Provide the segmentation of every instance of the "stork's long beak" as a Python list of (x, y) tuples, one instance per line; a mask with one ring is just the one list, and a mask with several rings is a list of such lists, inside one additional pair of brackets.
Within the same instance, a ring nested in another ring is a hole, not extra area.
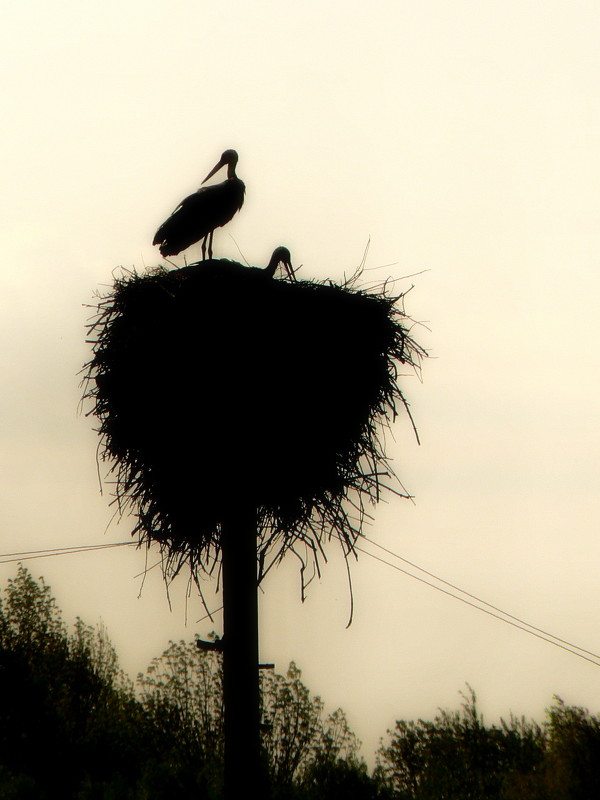
[(295, 271), (292, 266), (291, 261), (283, 261), (283, 263), (285, 267), (290, 280), (296, 282), (297, 280), (295, 276)]
[(221, 158), (220, 160), (213, 168), (202, 182), (202, 184), (206, 182), (208, 180), (220, 169), (227, 163), (225, 159)]

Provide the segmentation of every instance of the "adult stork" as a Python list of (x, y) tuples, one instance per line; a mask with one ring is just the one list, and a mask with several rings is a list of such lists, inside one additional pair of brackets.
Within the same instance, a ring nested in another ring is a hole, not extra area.
[(212, 259), (212, 244), (214, 229), (225, 225), (244, 204), (245, 184), (236, 176), (235, 169), (239, 158), (235, 150), (229, 149), (224, 151), (219, 161), (202, 182), (203, 184), (227, 164), (227, 179), (220, 183), (206, 187), (202, 186), (194, 193), (185, 198), (166, 221), (160, 226), (155, 235), (152, 245), (159, 245), (161, 256), (175, 255), (202, 239), (202, 257), (204, 261), (208, 248), (208, 257)]
[(295, 272), (292, 267), (290, 251), (285, 246), (278, 246), (274, 251), (267, 266), (263, 271), (267, 277), (274, 277), (276, 271), (279, 265), (282, 264), (291, 280), (296, 282)]

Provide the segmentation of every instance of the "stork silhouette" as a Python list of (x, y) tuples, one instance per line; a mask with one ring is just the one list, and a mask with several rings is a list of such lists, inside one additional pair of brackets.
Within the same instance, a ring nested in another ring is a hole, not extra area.
[(236, 175), (235, 171), (239, 156), (235, 150), (230, 149), (224, 151), (219, 161), (204, 179), (203, 184), (213, 176), (218, 170), (227, 164), (227, 179), (221, 183), (209, 186), (202, 186), (194, 193), (185, 198), (159, 228), (154, 236), (153, 245), (159, 245), (159, 250), (162, 256), (176, 255), (198, 241), (202, 240), (202, 259), (206, 260), (206, 253), (208, 248), (208, 258), (212, 258), (212, 246), (214, 229), (227, 224), (244, 203), (245, 185)]
[(274, 277), (278, 266), (282, 264), (291, 280), (296, 282), (295, 271), (292, 266), (290, 251), (285, 246), (278, 246), (274, 251), (268, 264), (263, 273), (268, 277)]

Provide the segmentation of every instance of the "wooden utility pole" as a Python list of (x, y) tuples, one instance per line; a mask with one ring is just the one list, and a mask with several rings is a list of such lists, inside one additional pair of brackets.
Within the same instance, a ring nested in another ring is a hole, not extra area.
[(264, 798), (266, 789), (261, 760), (260, 725), (260, 699), (258, 653), (257, 542), (257, 516), (254, 507), (241, 505), (230, 513), (222, 525), (221, 540), (224, 618), (223, 669), (225, 760), (225, 800), (233, 800), (240, 797), (240, 784), (245, 787), (243, 794), (255, 794)]

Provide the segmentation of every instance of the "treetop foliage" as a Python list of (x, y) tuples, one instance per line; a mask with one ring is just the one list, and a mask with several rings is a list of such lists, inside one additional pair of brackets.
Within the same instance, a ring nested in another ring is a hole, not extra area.
[[(103, 626), (93, 628), (77, 618), (71, 630), (63, 622), (59, 608), (43, 578), (35, 580), (24, 566), (19, 566), (16, 578), (9, 580), (0, 603), (0, 797), (15, 800), (61, 798), (77, 800), (204, 800), (215, 800), (221, 796), (223, 756), (223, 715), (221, 654), (200, 650), (194, 642), (171, 642), (161, 656), (154, 659), (134, 685), (120, 669), (116, 653)], [(264, 755), (272, 778), (273, 798), (313, 799), (311, 785), (316, 768), (329, 775), (331, 790), (323, 798), (343, 796), (337, 792), (357, 781), (363, 788), (373, 782), (356, 756), (358, 744), (341, 709), (326, 717), (321, 699), (312, 696), (301, 680), (301, 671), (292, 663), (286, 675), (263, 674)], [(356, 798), (371, 798), (363, 792)]]
[(547, 712), (547, 719), (542, 725), (511, 715), (508, 721), (501, 719), (498, 725), (486, 726), (478, 710), (476, 693), (467, 685), (460, 711), (441, 710), (432, 721), (398, 721), (378, 751), (378, 771), (399, 800), (539, 800), (589, 800), (600, 796), (600, 719), (584, 709), (566, 706), (558, 696)]
[[(222, 795), (223, 727), (221, 654), (199, 649), (194, 641), (172, 642), (133, 683), (119, 667), (117, 655), (103, 626), (93, 628), (78, 618), (70, 630), (65, 624), (49, 587), (20, 566), (14, 579), (9, 580), (0, 601), (0, 797), (4, 800), (133, 800), (216, 800)], [(478, 710), (476, 693), (467, 684), (459, 711), (440, 710), (433, 720), (398, 720), (377, 753), (377, 766), (371, 775), (358, 754), (359, 744), (340, 708), (327, 715), (323, 702), (302, 683), (300, 670), (292, 661), (285, 675), (261, 671), (263, 754), (271, 779), (273, 800), (589, 800), (600, 797), (600, 718), (583, 708), (568, 706), (556, 695), (542, 724), (515, 717), (488, 726)]]

